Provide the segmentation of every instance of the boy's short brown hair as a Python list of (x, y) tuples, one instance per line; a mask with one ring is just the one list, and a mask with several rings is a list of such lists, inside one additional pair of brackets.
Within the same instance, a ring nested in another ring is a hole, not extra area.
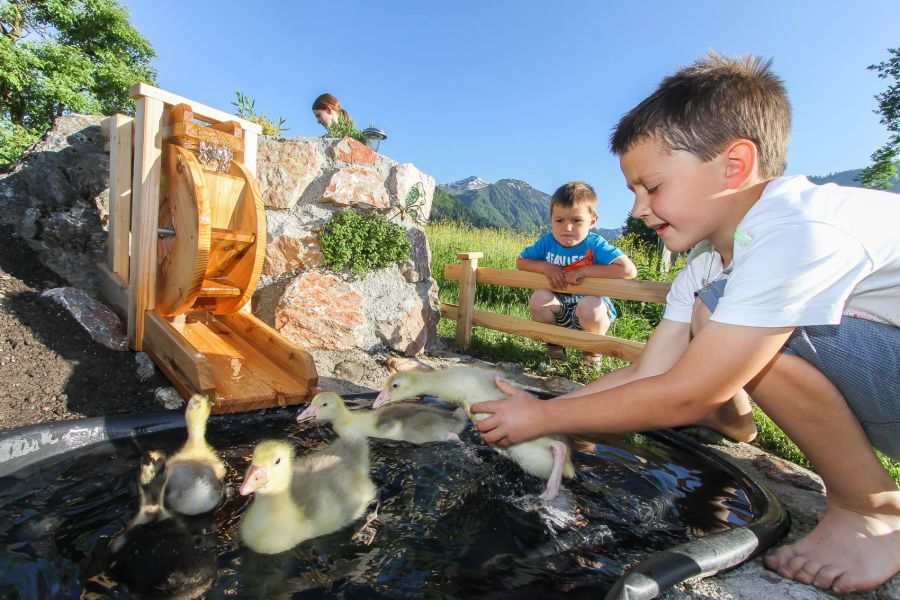
[(688, 151), (704, 161), (711, 161), (730, 141), (747, 138), (755, 143), (759, 152), (759, 172), (763, 177), (772, 178), (783, 174), (786, 167), (787, 148), (791, 131), (791, 108), (782, 80), (770, 70), (772, 61), (753, 56), (731, 58), (710, 52), (707, 56), (663, 79), (656, 91), (621, 118), (611, 135), (610, 148), (615, 155), (622, 155), (637, 143), (653, 136), (669, 151)]
[(594, 189), (590, 185), (585, 182), (579, 181), (573, 181), (560, 186), (551, 197), (550, 208), (551, 216), (554, 207), (559, 206), (566, 208), (570, 208), (580, 206), (588, 206), (592, 216), (596, 216), (596, 208), (597, 198)]

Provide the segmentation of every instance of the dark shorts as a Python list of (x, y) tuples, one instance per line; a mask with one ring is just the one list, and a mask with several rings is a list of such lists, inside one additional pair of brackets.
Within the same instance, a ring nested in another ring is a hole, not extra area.
[[(800, 357), (816, 367), (837, 387), (858, 419), (873, 446), (896, 460), (900, 460), (900, 328), (891, 325), (857, 317), (843, 316), (840, 324), (797, 327), (781, 350), (782, 353)], [(724, 290), (726, 280), (719, 280), (697, 292), (697, 297), (713, 312)]]
[[(561, 307), (555, 316), (556, 324), (560, 326), (575, 329), (582, 329), (576, 314), (576, 309), (578, 301), (585, 296), (577, 296), (569, 294), (561, 294), (555, 293), (556, 298), (560, 301)], [(608, 297), (600, 297), (606, 307), (611, 323), (616, 317), (616, 312)]]

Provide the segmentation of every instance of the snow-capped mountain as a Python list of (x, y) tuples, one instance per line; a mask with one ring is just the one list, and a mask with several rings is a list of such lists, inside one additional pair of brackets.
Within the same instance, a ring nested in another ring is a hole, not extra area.
[(477, 176), (473, 176), (446, 184), (440, 184), (440, 186), (450, 193), (455, 194), (482, 188), (490, 185), (488, 182)]

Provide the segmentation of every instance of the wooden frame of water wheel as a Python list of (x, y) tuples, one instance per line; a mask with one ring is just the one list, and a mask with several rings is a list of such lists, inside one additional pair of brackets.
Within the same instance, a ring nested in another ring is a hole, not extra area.
[(316, 391), (317, 373), (311, 356), (249, 313), (249, 303), (258, 283), (265, 256), (266, 229), (264, 204), (255, 179), (256, 138), (259, 126), (145, 84), (139, 84), (131, 91), (138, 104), (135, 119), (116, 114), (103, 123), (111, 151), (109, 258), (101, 266), (101, 295), (126, 318), (129, 340), (135, 350), (145, 350), (185, 398), (198, 391), (210, 395), (216, 412), (231, 412), (306, 401)]

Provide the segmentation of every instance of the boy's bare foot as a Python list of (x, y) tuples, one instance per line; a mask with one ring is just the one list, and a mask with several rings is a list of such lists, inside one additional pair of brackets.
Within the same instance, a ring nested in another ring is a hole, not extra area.
[(892, 514), (863, 514), (829, 501), (823, 518), (813, 531), (795, 543), (780, 547), (764, 558), (764, 564), (784, 577), (842, 594), (875, 589), (900, 571), (900, 491), (887, 493), (893, 495)]
[(744, 390), (739, 390), (732, 398), (714, 412), (708, 414), (696, 422), (696, 424), (708, 427), (725, 435), (734, 440), (742, 442), (752, 442), (757, 436), (757, 429), (753, 419), (752, 408), (749, 397)]

